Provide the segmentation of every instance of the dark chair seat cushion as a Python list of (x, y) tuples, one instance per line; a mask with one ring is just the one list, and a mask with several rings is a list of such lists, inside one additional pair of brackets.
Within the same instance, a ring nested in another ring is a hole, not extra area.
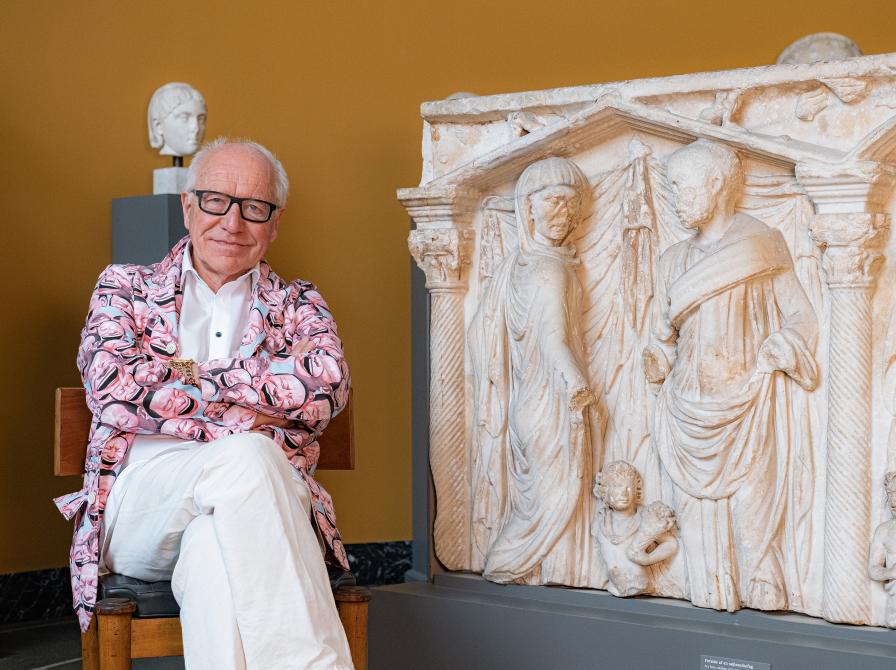
[[(179, 606), (174, 597), (170, 581), (148, 582), (118, 574), (108, 573), (100, 577), (99, 599), (110, 598), (126, 598), (134, 602), (137, 608), (134, 616), (138, 618), (151, 618), (179, 616)], [(327, 565), (331, 586), (334, 591), (339, 587), (357, 585), (353, 574), (340, 568)]]
[(118, 574), (110, 573), (100, 577), (99, 598), (125, 598), (134, 602), (138, 606), (134, 616), (140, 618), (170, 617), (179, 615), (179, 606), (174, 597), (170, 581), (154, 582), (148, 582)]

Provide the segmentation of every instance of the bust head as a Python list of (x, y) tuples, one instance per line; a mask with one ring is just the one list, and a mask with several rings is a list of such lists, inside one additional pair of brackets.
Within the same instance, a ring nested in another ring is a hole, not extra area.
[(565, 241), (581, 220), (587, 206), (590, 193), (590, 184), (581, 169), (573, 161), (553, 156), (530, 164), (519, 178), (514, 192), (519, 222), (534, 241), (549, 246), (559, 246)]
[(594, 495), (604, 502), (606, 506), (616, 511), (629, 511), (637, 507), (641, 500), (642, 492), (642, 479), (640, 474), (634, 466), (624, 461), (615, 461), (605, 465), (596, 478)]
[(823, 32), (807, 35), (790, 44), (780, 55), (777, 60), (777, 64), (810, 64), (818, 62), (848, 59), (861, 56), (862, 52), (854, 41), (841, 34), (829, 32)]
[(744, 177), (740, 159), (734, 151), (721, 144), (701, 139), (673, 153), (667, 163), (667, 176), (675, 210), (684, 226), (690, 228), (698, 228), (703, 224), (710, 221), (720, 206), (733, 208), (742, 190)]
[(193, 87), (185, 83), (169, 82), (155, 91), (150, 101), (148, 109), (148, 132), (151, 147), (160, 149), (160, 155), (187, 156), (194, 154), (198, 149), (204, 137), (207, 112), (206, 104), (201, 94)]

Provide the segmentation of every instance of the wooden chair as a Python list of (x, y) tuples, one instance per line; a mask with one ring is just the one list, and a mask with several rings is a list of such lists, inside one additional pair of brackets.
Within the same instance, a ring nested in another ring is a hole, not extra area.
[[(148, 583), (116, 575), (102, 577), (94, 618), (87, 632), (82, 634), (83, 670), (123, 670), (131, 667), (131, 659), (183, 655), (179, 612), (170, 589), (170, 582)], [(55, 410), (54, 475), (61, 476), (83, 474), (91, 414), (86, 405), (84, 388), (56, 388)], [(367, 670), (367, 621), (370, 592), (366, 587), (355, 586), (351, 573), (331, 573), (331, 582), (338, 612), (347, 636), (352, 657), (356, 670)], [(320, 469), (354, 470), (352, 403), (350, 398), (347, 408), (333, 420), (320, 440), (321, 446)]]

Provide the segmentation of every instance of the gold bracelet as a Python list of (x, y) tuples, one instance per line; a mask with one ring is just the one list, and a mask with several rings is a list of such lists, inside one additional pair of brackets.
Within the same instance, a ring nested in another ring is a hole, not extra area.
[(194, 361), (191, 359), (171, 359), (169, 362), (169, 366), (180, 374), (184, 383), (189, 385), (198, 386), (198, 381), (194, 372)]

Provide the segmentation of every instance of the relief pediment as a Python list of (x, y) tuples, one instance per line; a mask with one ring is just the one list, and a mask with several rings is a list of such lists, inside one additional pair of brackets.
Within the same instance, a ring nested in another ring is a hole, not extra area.
[[(518, 137), (551, 128), (558, 133), (600, 109), (605, 98), (637, 103), (688, 119), (722, 127), (741, 128), (757, 139), (811, 153), (814, 146), (831, 162), (849, 154), (880, 126), (896, 115), (896, 108), (891, 107), (896, 79), (896, 57), (890, 54), (812, 65), (783, 65), (604, 84), (538, 92), (467, 98), (423, 104), (422, 112), (425, 120), (423, 185), (481, 160), (485, 155), (510, 149)], [(658, 122), (675, 126), (675, 120), (658, 116)]]

